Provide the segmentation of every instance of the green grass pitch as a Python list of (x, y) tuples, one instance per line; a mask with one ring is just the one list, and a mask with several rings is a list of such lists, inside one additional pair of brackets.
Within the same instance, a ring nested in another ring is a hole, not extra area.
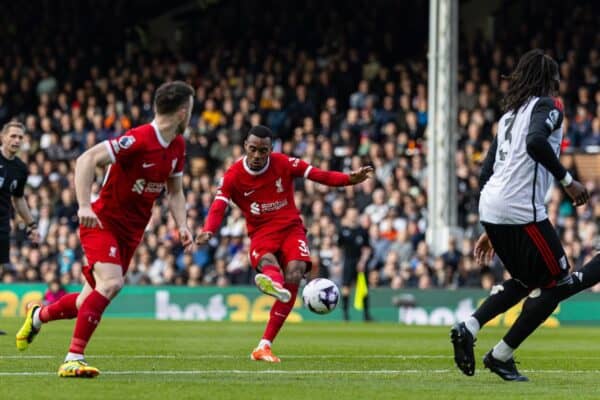
[(527, 383), (508, 383), (480, 367), (482, 355), (502, 336), (504, 329), (487, 327), (481, 333), (476, 346), (477, 370), (475, 377), (464, 377), (454, 366), (447, 328), (406, 326), (386, 323), (303, 323), (284, 326), (273, 351), (283, 359), (281, 365), (249, 361), (249, 354), (261, 336), (264, 325), (256, 323), (215, 323), (104, 319), (88, 348), (88, 362), (101, 370), (103, 374), (94, 379), (60, 379), (55, 374), (68, 346), (74, 321), (62, 321), (47, 325), (26, 352), (18, 353), (14, 347), (14, 334), (21, 321), (16, 319), (0, 319), (0, 327), (10, 333), (0, 337), (0, 399), (213, 399), (470, 399), (579, 399), (600, 397), (600, 330), (596, 328), (574, 328), (542, 329), (531, 337), (516, 354), (520, 369), (532, 380)]

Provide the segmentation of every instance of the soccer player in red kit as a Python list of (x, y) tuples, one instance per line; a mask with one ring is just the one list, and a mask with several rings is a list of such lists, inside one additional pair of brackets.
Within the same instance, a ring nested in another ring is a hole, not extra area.
[[(185, 152), (185, 143), (182, 135), (190, 121), (194, 91), (192, 87), (180, 80), (163, 84), (156, 90), (154, 104), (155, 118), (152, 122), (132, 129), (116, 139), (104, 141), (87, 150), (77, 160), (75, 171), (75, 188), (79, 206), (80, 240), (89, 265), (84, 268), (86, 282), (81, 292), (66, 295), (54, 304), (42, 307), (35, 305), (28, 309), (26, 320), (17, 335), (16, 343), (18, 350), (25, 350), (40, 330), (42, 323), (60, 319), (77, 318), (68, 354), (57, 372), (60, 377), (93, 377), (99, 374), (99, 370), (87, 364), (84, 359), (84, 351), (106, 308), (122, 287), (131, 258), (140, 242), (150, 218), (153, 204), (166, 186), (170, 211), (177, 224), (182, 245), (186, 248), (192, 244), (192, 236), (186, 225), (185, 201), (182, 186), (182, 180)], [(108, 166), (105, 182), (96, 201), (91, 204), (91, 189), (97, 167)]]
[(258, 125), (250, 129), (244, 145), (246, 155), (227, 170), (222, 183), (210, 208), (203, 230), (196, 238), (196, 243), (202, 245), (209, 241), (220, 225), (229, 202), (233, 202), (240, 208), (246, 219), (248, 234), (251, 239), (249, 255), (252, 267), (259, 271), (255, 277), (255, 283), (261, 291), (277, 299), (272, 308), (267, 326), (258, 346), (251, 354), (251, 359), (272, 362), (281, 361), (271, 351), (272, 343), (294, 305), (300, 281), (311, 265), (310, 253), (306, 236), (306, 230), (294, 202), (293, 180), (297, 177), (303, 177), (328, 186), (339, 186), (352, 185), (362, 182), (372, 175), (373, 167), (366, 166), (349, 174), (320, 170), (299, 159), (278, 153), (272, 153), (272, 132), (268, 127)]

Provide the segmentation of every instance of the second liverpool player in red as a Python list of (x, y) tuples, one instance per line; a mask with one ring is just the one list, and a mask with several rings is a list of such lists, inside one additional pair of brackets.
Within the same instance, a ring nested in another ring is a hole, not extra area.
[(272, 354), (271, 345), (294, 305), (300, 281), (311, 266), (310, 252), (306, 235), (306, 230), (294, 202), (293, 178), (302, 177), (329, 186), (343, 186), (357, 184), (372, 176), (373, 167), (365, 166), (348, 174), (339, 172), (321, 170), (297, 158), (278, 153), (272, 153), (272, 132), (268, 127), (258, 125), (251, 129), (244, 144), (245, 156), (230, 167), (225, 173), (222, 184), (209, 211), (202, 233), (196, 239), (196, 243), (200, 245), (205, 243), (215, 234), (221, 223), (229, 202), (235, 203), (242, 211), (246, 219), (248, 234), (251, 238), (250, 253), (250, 263), (258, 272), (255, 277), (255, 282), (261, 291), (277, 299), (272, 308), (267, 326), (258, 346), (251, 354), (251, 359), (277, 363), (280, 359)]
[[(60, 377), (94, 377), (100, 373), (98, 369), (87, 364), (84, 359), (84, 351), (111, 300), (118, 294), (125, 281), (125, 276), (132, 257), (144, 234), (144, 230), (150, 220), (153, 204), (166, 188), (170, 211), (177, 224), (182, 245), (187, 248), (192, 244), (192, 236), (186, 224), (185, 200), (182, 185), (185, 151), (185, 142), (182, 135), (190, 120), (193, 103), (194, 89), (183, 81), (163, 83), (156, 91), (154, 104), (155, 118), (152, 123), (139, 126), (128, 131), (117, 139), (108, 140), (91, 147), (78, 158), (75, 170), (75, 188), (79, 207), (78, 214), (80, 226), (79, 231), (81, 242), (88, 264), (84, 269), (86, 282), (81, 292), (67, 295), (55, 303), (42, 307), (35, 305), (28, 310), (26, 320), (17, 334), (16, 345), (19, 350), (25, 350), (40, 330), (41, 325), (55, 320), (77, 318), (68, 353), (58, 372)], [(97, 167), (108, 166), (105, 181), (98, 198), (92, 204), (91, 189)]]

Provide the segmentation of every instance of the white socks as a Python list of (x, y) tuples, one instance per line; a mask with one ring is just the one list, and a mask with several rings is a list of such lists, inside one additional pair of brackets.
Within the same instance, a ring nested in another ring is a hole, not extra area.
[[(492, 356), (496, 359), (504, 362), (512, 358), (514, 349), (509, 346), (502, 340), (492, 349)], [(468, 331), (472, 334), (473, 338), (476, 338), (477, 334), (480, 329), (480, 325), (477, 319), (472, 316), (464, 321), (466, 327)]]
[(259, 348), (264, 348), (262, 347), (267, 346), (271, 347), (272, 346), (272, 342), (268, 340), (264, 339), (261, 339), (258, 345)]
[(472, 334), (473, 338), (477, 338), (477, 334), (480, 329), (480, 325), (477, 319), (472, 316), (465, 320), (464, 322), (468, 331)]
[(514, 350), (514, 349), (509, 346), (502, 340), (493, 348), (492, 355), (495, 359), (496, 359), (504, 362), (512, 358)]
[(41, 311), (41, 307), (38, 307), (33, 314), (33, 319), (32, 317), (33, 323), (33, 327), (37, 330), (39, 330), (43, 324), (39, 317), (40, 311)]
[(84, 360), (84, 355), (82, 354), (68, 352), (66, 357), (65, 358), (65, 362), (69, 361)]

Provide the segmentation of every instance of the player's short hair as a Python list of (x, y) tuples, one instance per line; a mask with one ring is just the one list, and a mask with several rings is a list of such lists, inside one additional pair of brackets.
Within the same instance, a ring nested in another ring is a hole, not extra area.
[(256, 136), (260, 138), (269, 138), (272, 142), (273, 138), (273, 133), (271, 129), (263, 125), (256, 125), (250, 129), (247, 136), (253, 135)]
[(20, 129), (25, 132), (26, 128), (25, 129), (25, 125), (18, 121), (14, 120), (3, 125), (3, 127), (1, 133), (2, 135), (6, 133), (10, 128), (16, 128)]
[(541, 97), (546, 96), (550, 96), (558, 91), (559, 79), (559, 68), (557, 62), (551, 57), (547, 55), (540, 49), (532, 49), (523, 55), (520, 59), (515, 69), (509, 76), (502, 77), (509, 80), (509, 87), (502, 103), (504, 112), (513, 110), (515, 112), (533, 96)]
[(174, 81), (163, 83), (155, 92), (154, 104), (157, 114), (169, 114), (173, 113), (183, 106), (187, 105), (189, 101), (189, 97), (194, 95), (194, 90), (192, 86), (182, 81)]

